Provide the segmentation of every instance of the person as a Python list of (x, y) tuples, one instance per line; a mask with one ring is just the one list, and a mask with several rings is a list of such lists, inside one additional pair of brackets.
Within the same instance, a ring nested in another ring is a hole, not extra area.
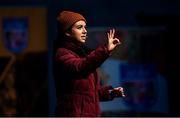
[(100, 84), (100, 78), (98, 74), (97, 70), (101, 65), (110, 55), (113, 49), (120, 44), (121, 44), (120, 40), (114, 37), (115, 33), (114, 29), (110, 30), (107, 34), (108, 43), (104, 45), (99, 46), (94, 50), (90, 52), (87, 52), (85, 46), (84, 46), (87, 39), (87, 30), (86, 25), (87, 21), (82, 15), (76, 12), (72, 11), (63, 11), (58, 14), (57, 21), (57, 33), (58, 35), (55, 41), (54, 52), (54, 66), (53, 64), (54, 72), (55, 85), (57, 97), (57, 105), (55, 113), (56, 116), (68, 116), (79, 117), (83, 116), (92, 117), (96, 117), (101, 116), (99, 101), (108, 101), (112, 100), (116, 97), (125, 97), (124, 92), (122, 87), (113, 88), (112, 86), (104, 86)]

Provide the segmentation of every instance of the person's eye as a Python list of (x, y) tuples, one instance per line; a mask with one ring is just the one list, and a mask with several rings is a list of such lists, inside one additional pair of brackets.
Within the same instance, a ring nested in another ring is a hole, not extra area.
[(83, 27), (81, 26), (77, 26), (77, 29), (81, 29)]
[(89, 27), (85, 26), (83, 27), (86, 29)]

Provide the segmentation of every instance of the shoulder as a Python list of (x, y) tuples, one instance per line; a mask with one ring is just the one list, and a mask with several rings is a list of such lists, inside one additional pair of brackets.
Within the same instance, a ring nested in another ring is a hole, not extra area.
[(62, 48), (58, 48), (56, 54), (56, 56), (71, 55), (76, 55), (77, 57), (77, 54), (71, 50), (67, 49), (68, 48), (64, 48), (60, 47)]
[(61, 48), (63, 47), (57, 49), (57, 53), (65, 53), (70, 52), (70, 50), (65, 48)]

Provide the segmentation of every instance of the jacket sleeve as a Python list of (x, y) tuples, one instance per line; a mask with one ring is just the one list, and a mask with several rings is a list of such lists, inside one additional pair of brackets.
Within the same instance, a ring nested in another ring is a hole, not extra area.
[(109, 93), (109, 89), (110, 90), (114, 88), (111, 86), (100, 86), (98, 93), (99, 91), (99, 100), (102, 101), (110, 101), (114, 99), (114, 97)]
[(77, 73), (75, 74), (80, 75), (84, 74), (86, 75), (92, 72), (97, 68), (108, 58), (110, 53), (105, 46), (101, 46), (99, 47), (90, 53), (90, 54), (83, 58), (81, 58), (76, 55), (69, 50), (67, 49), (62, 48), (59, 49), (56, 55), (56, 61), (65, 67), (63, 68), (67, 70), (65, 71), (70, 71), (72, 73)]

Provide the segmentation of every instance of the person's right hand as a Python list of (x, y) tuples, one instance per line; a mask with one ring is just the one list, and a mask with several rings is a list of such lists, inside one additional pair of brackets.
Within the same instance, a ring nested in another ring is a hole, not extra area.
[(123, 87), (117, 87), (113, 89), (114, 94), (116, 94), (116, 97), (125, 97), (124, 91)]
[(120, 40), (119, 39), (114, 37), (115, 33), (115, 29), (113, 29), (108, 32), (110, 33), (107, 33), (108, 38), (108, 42), (107, 47), (108, 51), (112, 51), (117, 45), (121, 44)]
[(113, 88), (112, 90), (109, 90), (110, 94), (114, 97), (125, 97), (124, 91), (123, 87), (115, 87), (117, 88)]

